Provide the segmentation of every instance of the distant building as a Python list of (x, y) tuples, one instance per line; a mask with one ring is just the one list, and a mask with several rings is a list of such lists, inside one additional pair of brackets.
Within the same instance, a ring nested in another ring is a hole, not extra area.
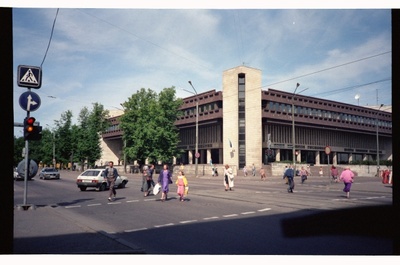
[[(211, 161), (215, 164), (228, 164), (240, 168), (254, 164), (258, 168), (263, 164), (278, 161), (293, 161), (292, 142), (292, 103), (294, 107), (296, 161), (315, 165), (326, 164), (347, 164), (353, 161), (376, 160), (377, 152), (377, 134), (379, 138), (379, 160), (392, 160), (392, 112), (348, 104), (270, 89), (262, 90), (260, 70), (244, 66), (239, 66), (223, 72), (222, 91), (212, 90), (184, 98), (181, 108), (183, 115), (177, 119), (175, 123), (179, 130), (181, 141), (179, 147), (186, 152), (176, 163), (194, 164), (195, 154), (196, 100), (199, 100), (198, 135), (199, 164), (207, 164)], [(118, 116), (111, 118), (113, 126), (103, 136), (105, 153), (102, 161), (107, 161), (106, 156), (115, 161), (121, 160), (122, 148), (122, 132), (119, 128)], [(324, 151), (328, 145), (331, 151), (328, 157)]]

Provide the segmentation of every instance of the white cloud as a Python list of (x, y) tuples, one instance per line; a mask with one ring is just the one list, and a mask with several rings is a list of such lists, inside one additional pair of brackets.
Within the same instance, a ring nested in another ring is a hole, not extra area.
[[(59, 9), (51, 46), (43, 66), (43, 85), (38, 92), (44, 101), (35, 114), (44, 123), (52, 124), (52, 120), (58, 120), (63, 112), (70, 109), (76, 117), (82, 107), (97, 102), (111, 108), (118, 107), (140, 88), (149, 88), (156, 91), (173, 86), (192, 90), (187, 81), (191, 80), (199, 93), (212, 89), (221, 90), (223, 71), (242, 64), (259, 69), (263, 72), (263, 85), (292, 92), (298, 81), (303, 88), (310, 87), (305, 93), (310, 95), (391, 77), (391, 53), (326, 71), (321, 70), (391, 50), (391, 27), (390, 10), (332, 10), (298, 9), (273, 10), (257, 9), (234, 10), (222, 9), (207, 10), (139, 9), (72, 9)], [(19, 64), (38, 65), (42, 60), (49, 40), (51, 27), (57, 10), (53, 9), (14, 9), (14, 56), (15, 72)], [(377, 88), (385, 92), (385, 104), (391, 104), (390, 84), (382, 82), (367, 87), (369, 95), (375, 95), (372, 90)], [(18, 88), (15, 81), (14, 93), (15, 119), (22, 121), (25, 113), (18, 106), (18, 98), (23, 88)], [(352, 97), (343, 97), (339, 94), (330, 95), (331, 99), (355, 103)], [(364, 92), (359, 102), (370, 103), (374, 98), (367, 99)], [(179, 96), (191, 96), (187, 93), (177, 89)], [(297, 79), (292, 79), (303, 75), (308, 75)]]

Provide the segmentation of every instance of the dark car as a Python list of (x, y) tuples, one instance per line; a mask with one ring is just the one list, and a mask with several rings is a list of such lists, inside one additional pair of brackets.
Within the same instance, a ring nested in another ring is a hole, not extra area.
[(59, 171), (56, 168), (46, 167), (42, 169), (39, 174), (39, 178), (42, 179), (48, 180), (51, 179), (60, 179), (60, 175)]

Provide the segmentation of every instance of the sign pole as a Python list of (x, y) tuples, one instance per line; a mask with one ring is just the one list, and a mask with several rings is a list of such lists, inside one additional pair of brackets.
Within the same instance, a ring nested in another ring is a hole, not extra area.
[[(27, 205), (27, 183), (29, 171), (29, 142), (26, 138), (25, 143), (25, 168), (24, 173), (25, 171), (24, 178), (24, 191), (23, 206), (26, 207)], [(27, 119), (30, 115), (29, 111), (28, 110), (27, 113)]]

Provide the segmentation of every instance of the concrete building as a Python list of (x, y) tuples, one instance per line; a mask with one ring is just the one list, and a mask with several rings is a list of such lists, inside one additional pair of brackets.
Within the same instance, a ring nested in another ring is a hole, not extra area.
[[(374, 108), (358, 106), (271, 89), (262, 90), (261, 70), (245, 66), (239, 66), (222, 72), (222, 91), (212, 90), (185, 98), (181, 108), (183, 115), (176, 120), (175, 125), (179, 128), (180, 140), (179, 147), (186, 152), (176, 163), (194, 164), (195, 156), (196, 100), (199, 104), (198, 123), (198, 163), (204, 165), (211, 164), (228, 164), (237, 169), (254, 164), (258, 168), (268, 163), (280, 161), (293, 161), (293, 150), (295, 150), (295, 162), (313, 165), (339, 164), (348, 164), (354, 161), (377, 160), (377, 144), (379, 144), (379, 160), (392, 160), (392, 113), (385, 108)], [(111, 160), (118, 161), (123, 160), (120, 156), (123, 145), (121, 140), (122, 132), (118, 128), (118, 116), (112, 119), (113, 126), (103, 137), (107, 151), (105, 154), (112, 154), (109, 158), (104, 157), (102, 161)], [(292, 115), (295, 123), (295, 148), (293, 148)]]

